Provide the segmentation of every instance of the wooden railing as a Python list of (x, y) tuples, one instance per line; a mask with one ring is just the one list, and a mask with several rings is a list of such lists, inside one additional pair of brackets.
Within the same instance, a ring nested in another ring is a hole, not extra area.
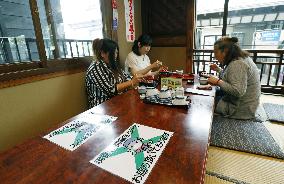
[[(283, 58), (284, 50), (246, 50), (250, 53), (253, 60), (256, 64), (258, 66), (261, 83), (262, 92), (281, 94), (284, 94), (284, 63)], [(205, 71), (210, 73), (214, 73), (214, 71), (211, 71), (209, 65), (211, 63), (217, 62), (214, 57), (213, 50), (198, 49), (194, 50), (193, 67), (193, 73), (197, 73), (201, 71)]]
[[(283, 58), (284, 50), (246, 50), (251, 53), (251, 56), (259, 69), (260, 78), (263, 92), (273, 93), (284, 94), (284, 63)], [(14, 38), (0, 37), (0, 64), (31, 61), (36, 61), (37, 55), (36, 40), (32, 38)], [(68, 58), (90, 56), (93, 54), (91, 50), (91, 40), (58, 39), (57, 43), (59, 50), (59, 54), (60, 58)], [(193, 72), (196, 73), (203, 71), (214, 73), (214, 72), (210, 70), (209, 65), (210, 63), (217, 62), (214, 57), (213, 50), (207, 49), (194, 49), (193, 68)], [(53, 49), (50, 40), (45, 40), (46, 53), (49, 59), (53, 59), (52, 51)]]

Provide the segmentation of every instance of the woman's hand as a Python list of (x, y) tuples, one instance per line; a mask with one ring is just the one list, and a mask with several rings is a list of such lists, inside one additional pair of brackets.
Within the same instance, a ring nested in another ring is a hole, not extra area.
[(219, 70), (219, 66), (217, 64), (213, 63), (211, 64), (210, 65), (210, 69), (214, 71), (218, 71)]
[(222, 80), (217, 77), (212, 75), (210, 75), (210, 77), (208, 79), (208, 83), (214, 85), (218, 85), (218, 83)]
[(162, 61), (161, 63), (158, 59), (157, 61), (152, 64), (151, 63), (151, 68), (154, 69), (159, 69), (162, 65)]
[(143, 75), (138, 74), (134, 74), (134, 75), (131, 81), (132, 87), (138, 86), (139, 82), (141, 82), (143, 79)]

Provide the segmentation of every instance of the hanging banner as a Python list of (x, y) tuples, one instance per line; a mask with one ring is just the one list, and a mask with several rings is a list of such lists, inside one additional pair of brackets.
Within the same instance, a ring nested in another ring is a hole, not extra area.
[(135, 34), (134, 21), (134, 0), (124, 0), (125, 12), (126, 29), (126, 40), (129, 42), (134, 42), (135, 38)]
[(118, 17), (117, 4), (117, 0), (112, 0), (112, 4), (113, 14), (113, 25), (112, 23), (113, 27), (113, 30), (117, 30), (118, 24)]

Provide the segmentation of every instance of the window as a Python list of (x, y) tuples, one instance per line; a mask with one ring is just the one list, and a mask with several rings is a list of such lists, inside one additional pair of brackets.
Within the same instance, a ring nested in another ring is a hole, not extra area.
[[(50, 1), (44, 0), (39, 0), (38, 3), (40, 18), (45, 45), (46, 55), (48, 59), (61, 58), (68, 58), (90, 56), (91, 52), (91, 41), (95, 38), (102, 38), (102, 19), (100, 9), (100, 5), (99, 0), (84, 0), (80, 1), (76, 0), (54, 0)], [(50, 9), (46, 8), (50, 6)]]
[[(1, 16), (0, 23), (0, 82), (11, 79), (16, 79), (20, 76), (10, 74), (11, 72), (16, 73), (19, 71), (30, 74), (26, 75), (28, 76), (32, 74), (26, 70), (46, 69), (50, 71), (57, 67), (65, 68), (72, 65), (73, 69), (76, 65), (81, 66), (80, 59), (93, 55), (91, 47), (91, 43), (94, 38), (102, 38), (102, 17), (100, 9), (100, 0), (12, 0), (7, 1), (0, 1), (0, 12)], [(8, 75), (11, 77), (2, 77)], [(35, 73), (40, 74), (40, 72)]]
[(17, 0), (19, 1), (13, 0), (15, 1), (0, 1), (0, 10), (1, 14), (0, 25), (0, 64), (19, 62), (34, 61), (39, 61), (39, 58), (37, 46), (35, 42), (35, 35), (30, 8), (28, 0)]
[[(228, 0), (228, 12), (224, 12), (224, 8), (225, 0), (217, 0), (213, 1), (209, 0), (197, 0), (197, 15), (195, 37), (195, 43), (194, 72), (196, 73), (201, 70), (210, 71), (208, 66), (210, 62), (214, 62), (214, 54), (212, 51), (214, 42), (222, 35), (224, 13), (227, 14), (227, 20), (226, 31), (226, 35), (238, 38), (240, 47), (243, 49), (249, 50), (254, 61), (258, 67), (263, 91), (283, 94), (284, 74), (283, 60), (284, 30), (284, 6), (282, 0), (260, 0), (256, 1), (250, 0)], [(217, 19), (221, 19), (219, 25)]]
[[(247, 0), (230, 0), (228, 6), (227, 30), (226, 33), (230, 36), (235, 36), (239, 38), (241, 43), (241, 47), (245, 49), (277, 49), (284, 39), (283, 35), (284, 35), (283, 25), (284, 21), (284, 8), (283, 1), (279, 0), (261, 0), (257, 1)], [(225, 0), (217, 0), (213, 1), (207, 0), (197, 0), (197, 27), (196, 27), (198, 34), (195, 36), (199, 36), (198, 40), (205, 40), (205, 37), (222, 34), (222, 30), (224, 6)], [(201, 42), (196, 45), (196, 49), (209, 48), (212, 43), (211, 41), (207, 42)], [(263, 31), (262, 38), (256, 39), (255, 35)], [(267, 38), (267, 36), (275, 36), (272, 38)], [(221, 19), (219, 24), (217, 19)]]

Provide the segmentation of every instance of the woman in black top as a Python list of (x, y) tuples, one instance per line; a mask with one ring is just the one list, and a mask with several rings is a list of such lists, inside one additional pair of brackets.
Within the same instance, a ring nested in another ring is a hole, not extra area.
[(86, 76), (86, 87), (88, 99), (88, 107), (91, 108), (102, 103), (107, 100), (114, 96), (123, 92), (130, 88), (132, 88), (138, 84), (142, 77), (135, 75), (132, 79), (120, 68), (118, 58), (118, 47), (117, 43), (109, 39), (95, 39), (92, 44), (93, 52), (96, 57), (96, 61), (92, 62), (87, 71)]

